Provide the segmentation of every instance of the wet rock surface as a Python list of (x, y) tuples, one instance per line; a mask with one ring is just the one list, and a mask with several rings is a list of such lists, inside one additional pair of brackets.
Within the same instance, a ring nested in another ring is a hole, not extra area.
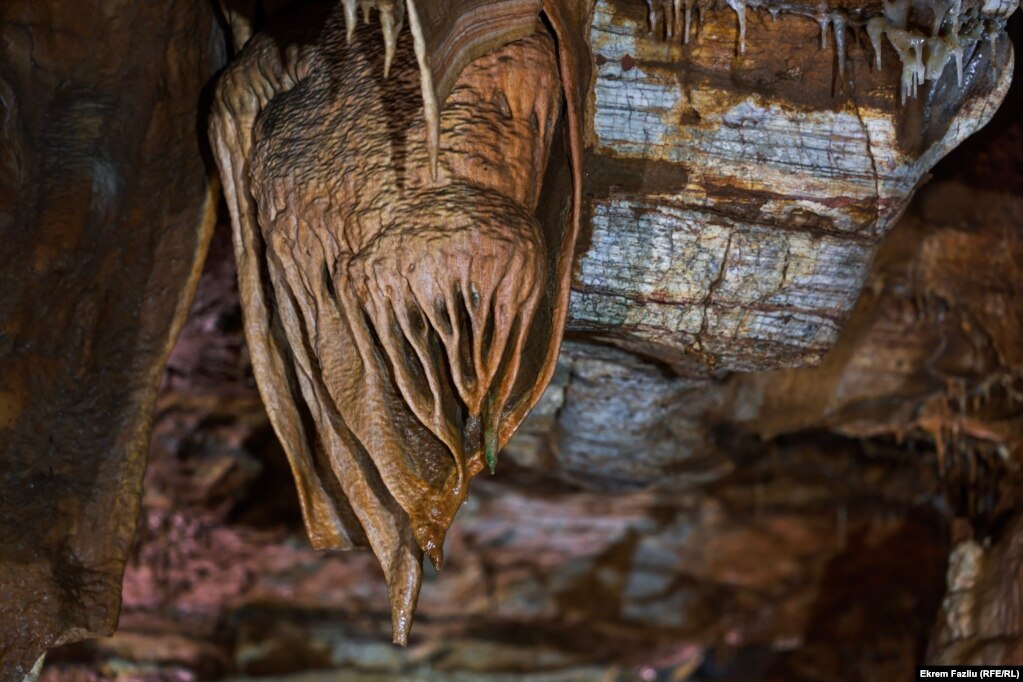
[(133, 4), (101, 0), (77, 3), (13, 0), (0, 8), (0, 307), (0, 679), (22, 679), (46, 647), (112, 632), (117, 622), (121, 571), (132, 547), (152, 409), (166, 358), (188, 310), (215, 217), (216, 201), (197, 133), (203, 87), (226, 57), (210, 7), (185, 0)]
[[(1016, 661), (1016, 499), (1023, 416), (1016, 386), (1020, 280), (1015, 268), (1022, 205), (1009, 177), (1003, 187), (976, 189), (958, 164), (942, 170), (884, 244), (848, 328), (821, 367), (772, 373), (692, 377), (577, 334), (567, 343), (549, 392), (505, 452), (496, 477), (482, 477), (449, 535), (443, 572), (428, 574), (408, 650), (391, 647), (386, 589), (373, 560), (364, 553), (314, 553), (305, 538), (290, 474), (258, 400), (242, 345), (226, 233), (217, 234), (191, 317), (171, 361), (158, 407), (138, 541), (125, 575), (124, 606), (117, 635), (52, 651), (42, 679), (220, 679), (251, 675), (267, 679), (808, 680), (899, 680), (921, 662)], [(978, 145), (978, 156), (1015, 154), (1013, 126), (997, 125)]]

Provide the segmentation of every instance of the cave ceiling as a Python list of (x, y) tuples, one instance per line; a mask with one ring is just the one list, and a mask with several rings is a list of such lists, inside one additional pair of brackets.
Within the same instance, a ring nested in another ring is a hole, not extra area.
[[(852, 656), (842, 639), (889, 650), (869, 680), (916, 662), (1020, 662), (1018, 464), (1023, 448), (1020, 272), (1023, 255), (1018, 89), (1011, 86), (1020, 34), (1018, 2), (987, 0), (800, 3), (765, 0), (384, 0), (83, 2), (11, 0), (0, 8), (0, 532), (0, 677), (21, 681), (46, 650), (110, 634), (129, 660), (155, 597), (191, 600), (198, 676), (253, 672), (205, 643), (227, 603), (271, 606), (287, 592), (253, 587), (288, 565), (323, 572), (322, 582), (291, 584), (300, 601), (340, 580), (329, 602), (353, 617), (345, 638), (413, 645), (450, 639), (446, 657), (491, 641), (495, 674), (521, 626), (544, 623), (552, 668), (604, 675), (603, 664), (706, 673), (716, 647), (770, 647), (784, 657)], [(339, 554), (284, 550), (272, 532), (234, 527), (239, 517), (304, 527), (313, 550), (369, 550)], [(244, 581), (202, 548), (216, 534)], [(189, 586), (200, 563), (220, 598)], [(186, 623), (164, 615), (155, 621), (188, 640)], [(860, 588), (886, 607), (853, 609)], [(604, 660), (586, 655), (587, 636), (609, 652)], [(265, 469), (296, 488), (266, 488)], [(236, 630), (235, 641), (280, 635)], [(359, 589), (374, 606), (358, 620)], [(261, 551), (278, 552), (260, 577)], [(391, 673), (419, 670), (395, 657)], [(879, 623), (912, 623), (904, 634)]]

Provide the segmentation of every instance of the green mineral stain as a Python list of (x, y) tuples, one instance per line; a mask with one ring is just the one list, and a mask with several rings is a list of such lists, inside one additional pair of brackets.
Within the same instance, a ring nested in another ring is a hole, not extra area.
[(489, 425), (485, 434), (485, 459), (492, 475), (496, 472), (497, 458), (497, 440), (496, 429)]
[(497, 462), (497, 421), (494, 417), (494, 400), (492, 395), (488, 395), (486, 400), (483, 417), (485, 426), (484, 439), (484, 448), (485, 460), (489, 468), (492, 475), (495, 473)]

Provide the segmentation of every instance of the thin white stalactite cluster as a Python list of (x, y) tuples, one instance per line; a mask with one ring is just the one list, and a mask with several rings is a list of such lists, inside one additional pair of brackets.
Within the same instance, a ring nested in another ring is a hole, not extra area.
[[(745, 54), (747, 9), (766, 10), (774, 20), (782, 13), (808, 17), (820, 25), (820, 48), (826, 49), (833, 31), (839, 82), (845, 82), (846, 72), (848, 31), (865, 30), (874, 54), (874, 69), (881, 70), (883, 41), (885, 36), (902, 63), (901, 102), (916, 96), (922, 83), (940, 80), (949, 61), (955, 60), (958, 86), (963, 84), (964, 54), (981, 40), (987, 40), (991, 47), (993, 65), (996, 41), (1004, 29), (1006, 17), (1016, 8), (1016, 1), (988, 0), (982, 3), (959, 0), (934, 0), (928, 32), (914, 25), (910, 0), (883, 0), (883, 12), (871, 16), (866, 10), (831, 8), (823, 1), (812, 9), (806, 5), (768, 0), (724, 0), (724, 4), (736, 13), (738, 26), (738, 55)], [(651, 32), (663, 21), (664, 38), (672, 40), (680, 35), (683, 43), (688, 45), (695, 24), (697, 37), (709, 11), (723, 9), (719, 0), (646, 0)]]
[(405, 7), (404, 0), (342, 0), (347, 36), (347, 40), (350, 44), (358, 23), (358, 11), (361, 7), (364, 23), (370, 23), (371, 17), (371, 9), (376, 8), (379, 14), (379, 19), (385, 44), (384, 77), (389, 75), (397, 45), (397, 37), (402, 30), (405, 14)]
[(422, 81), (421, 91), (423, 96), (424, 114), (427, 125), (427, 143), (430, 162), (431, 177), (436, 180), (438, 167), (440, 111), (441, 103), (437, 100), (433, 85), (433, 76), (427, 64), (426, 46), (422, 28), (413, 0), (341, 0), (344, 10), (347, 39), (350, 44), (358, 23), (358, 16), (360, 7), (364, 23), (371, 23), (371, 9), (377, 9), (385, 46), (384, 78), (387, 78), (397, 49), (397, 39), (403, 27), (407, 9)]

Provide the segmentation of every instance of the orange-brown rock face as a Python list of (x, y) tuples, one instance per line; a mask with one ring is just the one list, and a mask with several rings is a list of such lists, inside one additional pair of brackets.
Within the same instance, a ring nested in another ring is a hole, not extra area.
[(212, 12), (205, 4), (182, 0), (147, 2), (16, 0), (0, 6), (0, 300), (0, 680), (21, 679), (47, 646), (112, 632), (117, 621), (123, 567), (132, 544), (149, 436), (150, 414), (166, 358), (187, 310), (209, 236), (216, 203), (196, 133), (201, 89), (225, 59)]
[(536, 213), (562, 99), (554, 42), (537, 19), (534, 33), (475, 60), (461, 72), (440, 114), (439, 165), (432, 173), (418, 66), (410, 36), (398, 41), (392, 58), (377, 28), (364, 25), (347, 38), (341, 5), (323, 16), (319, 38), (284, 52), (272, 36), (254, 37), (220, 85), (212, 131), (232, 211), (247, 332), (257, 379), (278, 433), (289, 452), (314, 546), (347, 548), (369, 546), (381, 561), (392, 598), (395, 639), (405, 641), (421, 578), (422, 551), (440, 565), (444, 535), (467, 494), (469, 480), (489, 464), (544, 389), (556, 358), (567, 276), (560, 228), (547, 232)]

